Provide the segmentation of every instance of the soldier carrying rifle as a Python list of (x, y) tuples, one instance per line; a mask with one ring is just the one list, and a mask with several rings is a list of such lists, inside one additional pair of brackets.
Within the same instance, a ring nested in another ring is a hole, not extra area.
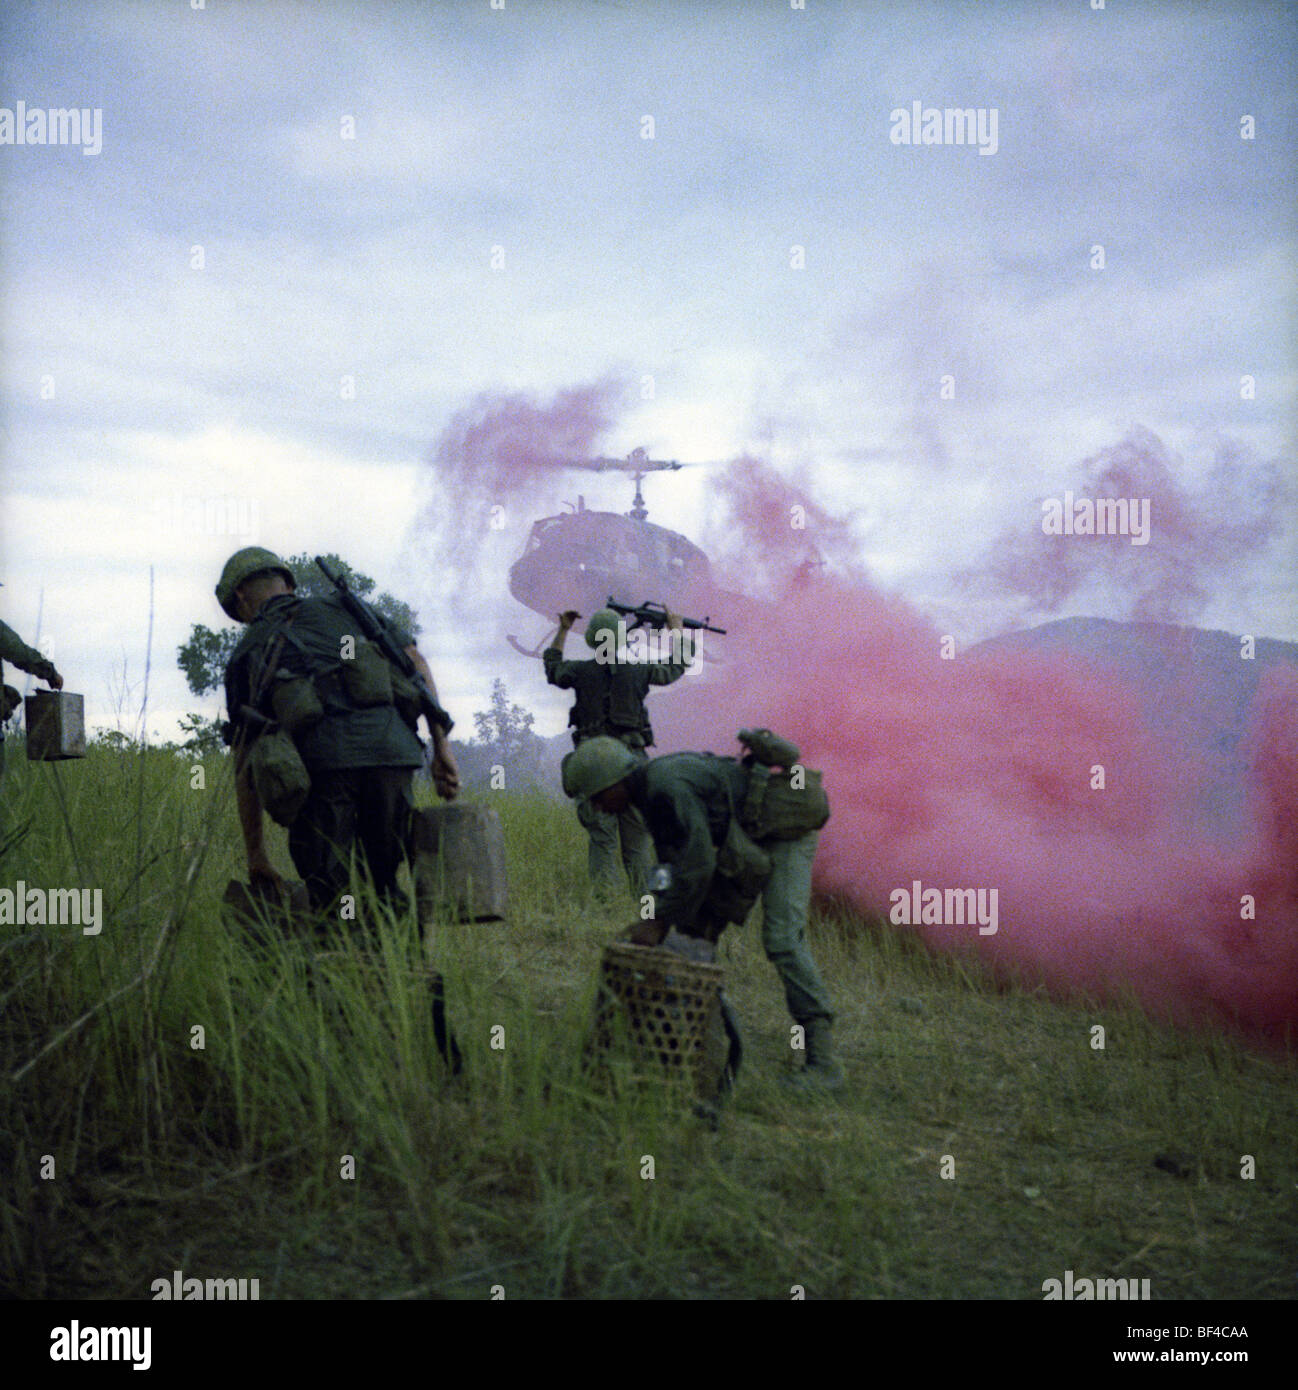
[(277, 555), (259, 547), (247, 547), (229, 559), (215, 591), (225, 613), (246, 625), (225, 676), (230, 738), (235, 744), (238, 801), (252, 886), (280, 884), (263, 845), (262, 809), (289, 828), (289, 850), (317, 910), (331, 909), (349, 884), (351, 850), (356, 847), (380, 895), (401, 906), (396, 873), (405, 854), (412, 807), (411, 779), (424, 757), (416, 729), (421, 714), (427, 718), (434, 748), (433, 777), (438, 794), (449, 800), (458, 793), (458, 774), (447, 737), (452, 722), (436, 701), (430, 670), (408, 634), (398, 630), (341, 586), (326, 598), (298, 598), (293, 574)]
[[(692, 659), (681, 646), (679, 658), (663, 662), (633, 662), (626, 660), (622, 638), (626, 622), (611, 606), (597, 610), (586, 624), (585, 639), (597, 656), (584, 660), (564, 660), (563, 649), (568, 632), (581, 615), (573, 609), (561, 613), (554, 641), (542, 654), (547, 681), (556, 687), (574, 690), (576, 697), (569, 719), (575, 749), (594, 737), (616, 739), (636, 765), (647, 761), (646, 750), (655, 742), (644, 701), (651, 686), (668, 686), (684, 675)], [(621, 860), (634, 895), (642, 893), (653, 861), (652, 841), (641, 813), (633, 806), (609, 815), (586, 801), (578, 804), (578, 818), (589, 834), (588, 871), (598, 889), (611, 895), (617, 892), (619, 841)], [(684, 619), (664, 607), (657, 611), (673, 633), (682, 633)]]

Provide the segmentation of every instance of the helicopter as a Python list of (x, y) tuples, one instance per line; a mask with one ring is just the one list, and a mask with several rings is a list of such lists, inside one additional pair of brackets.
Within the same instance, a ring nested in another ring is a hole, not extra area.
[[(570, 463), (571, 468), (597, 472), (618, 471), (634, 476), (635, 493), (631, 510), (626, 514), (587, 509), (581, 495), (572, 509), (534, 521), (523, 552), (508, 571), (509, 592), (522, 604), (548, 619), (572, 607), (587, 617), (611, 598), (636, 605), (649, 599), (685, 613), (707, 603), (715, 593), (708, 556), (684, 535), (649, 521), (641, 483), (648, 473), (679, 470), (687, 465), (676, 461), (651, 459), (644, 448), (636, 448), (624, 459), (603, 457)], [(540, 642), (533, 651), (508, 634), (508, 641), (520, 653), (531, 658), (539, 654)]]

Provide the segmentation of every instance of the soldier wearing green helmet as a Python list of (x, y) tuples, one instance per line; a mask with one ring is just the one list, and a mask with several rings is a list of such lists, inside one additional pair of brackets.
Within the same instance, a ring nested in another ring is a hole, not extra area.
[(237, 592), (240, 586), (260, 576), (281, 575), (290, 592), (296, 589), (296, 582), (291, 571), (275, 553), (265, 548), (252, 546), (242, 549), (231, 556), (224, 567), (215, 592), (221, 607), (230, 618), (240, 622), (247, 621), (241, 614)]
[[(663, 662), (633, 662), (626, 659), (624, 619), (608, 607), (596, 611), (587, 622), (585, 638), (596, 657), (579, 661), (563, 659), (563, 648), (568, 632), (581, 615), (572, 609), (559, 615), (559, 626), (552, 644), (541, 654), (548, 683), (575, 692), (576, 698), (569, 719), (575, 749), (594, 739), (611, 739), (620, 745), (635, 764), (645, 762), (654, 739), (644, 702), (650, 687), (670, 685), (686, 673), (689, 662), (681, 645), (682, 659)], [(578, 802), (578, 818), (589, 834), (588, 872), (597, 889), (611, 895), (617, 892), (619, 848), (621, 861), (633, 893), (640, 894), (653, 861), (651, 840), (640, 812), (631, 806), (612, 816), (603, 812), (586, 799)], [(683, 630), (680, 616), (667, 612), (668, 626), (678, 632)]]
[[(629, 938), (640, 945), (661, 946), (670, 931), (715, 944), (728, 922), (743, 923), (759, 895), (763, 902), (763, 946), (783, 985), (787, 1006), (805, 1048), (806, 1064), (789, 1078), (797, 1088), (836, 1089), (843, 1076), (832, 1045), (833, 1008), (806, 941), (812, 866), (820, 829), (830, 813), (817, 774), (806, 774), (805, 815), (795, 792), (783, 792), (784, 820), (778, 824), (769, 788), (782, 782), (770, 773), (771, 763), (788, 769), (798, 762), (797, 748), (761, 729), (740, 734), (746, 752), (743, 759), (685, 752), (642, 761), (615, 739), (600, 737), (585, 742), (565, 759), (562, 782), (567, 795), (613, 816), (637, 808), (652, 836), (659, 862), (648, 879), (654, 894), (654, 917), (633, 926)], [(759, 810), (753, 794), (754, 780), (767, 795)]]
[[(277, 731), (289, 736), (311, 781), (303, 801), (280, 816), (289, 826), (289, 851), (317, 910), (331, 909), (348, 887), (351, 851), (355, 846), (380, 895), (400, 905), (396, 879), (410, 830), (412, 772), (423, 764), (423, 748), (418, 735), (418, 704), (404, 697), (400, 676), (375, 643), (367, 642), (337, 595), (298, 599), (293, 573), (273, 551), (249, 546), (229, 557), (215, 591), (223, 611), (247, 627), (226, 669), (227, 736), (235, 745), (237, 797), (250, 877), (255, 886), (282, 884), (264, 849), (261, 799), (251, 773), (249, 751), (258, 739)], [(454, 798), (460, 781), (444, 727), (432, 728), (434, 786), (444, 799)], [(434, 692), (431, 671), (409, 635), (373, 614), (409, 657)]]

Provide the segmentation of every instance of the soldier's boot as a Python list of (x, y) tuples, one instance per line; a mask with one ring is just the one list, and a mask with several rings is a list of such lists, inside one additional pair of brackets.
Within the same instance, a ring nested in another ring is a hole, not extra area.
[(788, 1075), (785, 1082), (794, 1089), (809, 1091), (833, 1091), (841, 1088), (844, 1081), (843, 1069), (834, 1051), (831, 1021), (821, 1018), (811, 1020), (804, 1024), (807, 1057), (804, 1067)]

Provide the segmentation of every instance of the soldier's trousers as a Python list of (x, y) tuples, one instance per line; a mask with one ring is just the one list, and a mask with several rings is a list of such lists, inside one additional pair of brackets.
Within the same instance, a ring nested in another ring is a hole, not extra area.
[(295, 866), (305, 883), (314, 909), (328, 910), (349, 887), (353, 849), (380, 896), (398, 900), (397, 872), (407, 853), (412, 811), (412, 768), (369, 768), (327, 772), (313, 771), (310, 796), (289, 829), (289, 851)]
[(577, 806), (578, 818), (589, 834), (588, 870), (591, 881), (602, 891), (615, 895), (620, 892), (619, 873), (619, 857), (632, 892), (637, 895), (643, 892), (647, 877), (655, 862), (653, 840), (641, 813), (631, 805), (616, 815), (600, 811), (583, 799)]
[(831, 1022), (834, 1016), (826, 988), (808, 948), (805, 935), (811, 895), (812, 867), (820, 831), (813, 831), (793, 841), (762, 841), (762, 847), (772, 860), (772, 873), (762, 896), (763, 908), (762, 940), (766, 955), (781, 977), (789, 1013), (796, 1023), (804, 1024), (821, 1018)]

